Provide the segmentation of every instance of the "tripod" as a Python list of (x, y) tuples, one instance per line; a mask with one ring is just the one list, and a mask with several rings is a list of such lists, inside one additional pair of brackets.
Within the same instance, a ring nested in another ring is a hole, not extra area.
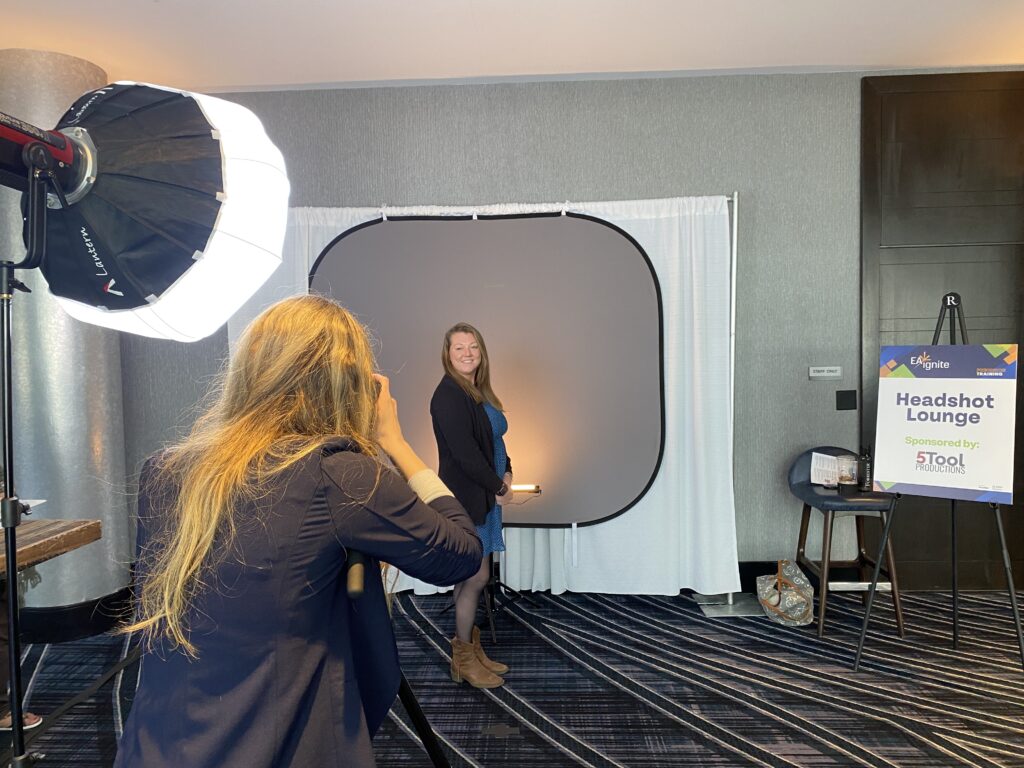
[[(487, 556), (489, 565), (488, 574), (488, 579), (481, 594), (491, 636), (492, 642), (498, 643), (494, 619), (496, 612), (508, 610), (516, 601), (525, 600), (535, 607), (539, 606), (533, 599), (502, 582), (497, 574), (501, 568), (495, 561), (492, 553)], [(454, 597), (452, 602), (441, 611), (442, 615), (455, 607)], [(499, 598), (501, 602), (500, 607), (498, 603)]]
[(493, 642), (498, 643), (493, 618), (496, 612), (508, 610), (514, 603), (520, 600), (524, 600), (537, 608), (538, 604), (529, 596), (510, 587), (500, 580), (500, 565), (491, 554), (490, 561), (489, 578), (483, 593), (484, 601)]
[[(969, 344), (961, 298), (958, 293), (950, 292), (943, 297), (941, 307), (931, 345), (938, 345), (948, 310), (948, 345)], [(989, 507), (993, 511), (998, 532), (1021, 659), (1024, 667), (1024, 637), (1016, 595), (1010, 557), (1007, 547), (1000, 505), (990, 502)], [(953, 609), (953, 648), (959, 649), (959, 603), (957, 537), (957, 499), (951, 499), (951, 550)], [(867, 630), (872, 603), (880, 572), (880, 560), (877, 560), (865, 610), (865, 614), (854, 663), (854, 671), (858, 670)], [(895, 515), (890, 513), (883, 532), (879, 557), (883, 555)], [(960, 332), (959, 343), (957, 337), (957, 326)]]
[[(404, 706), (423, 745), (435, 768), (451, 768), (450, 763), (441, 748), (436, 736), (403, 672), (400, 673), (399, 698)], [(346, 583), (347, 591), (351, 599), (356, 600), (362, 596), (365, 576), (365, 556), (358, 552), (349, 549), (346, 567)]]

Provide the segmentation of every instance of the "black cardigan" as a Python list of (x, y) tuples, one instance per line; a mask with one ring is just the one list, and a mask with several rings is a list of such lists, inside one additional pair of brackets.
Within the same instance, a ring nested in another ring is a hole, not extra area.
[[(494, 447), (492, 427), (483, 405), (476, 402), (447, 374), (438, 385), (431, 399), (430, 409), (439, 457), (439, 476), (466, 510), (476, 525), (482, 525), (495, 502), (495, 497), (503, 482), (494, 465)], [(507, 459), (502, 474), (512, 472), (511, 460)]]

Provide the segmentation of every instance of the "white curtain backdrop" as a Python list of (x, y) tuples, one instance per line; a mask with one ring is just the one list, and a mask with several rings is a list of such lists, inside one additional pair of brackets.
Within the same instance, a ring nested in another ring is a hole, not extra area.
[[(615, 225), (633, 237), (648, 255), (659, 280), (663, 303), (665, 387), (665, 449), (659, 474), (645, 496), (632, 509), (607, 522), (576, 529), (505, 528), (507, 549), (502, 562), (502, 579), (514, 589), (672, 595), (687, 587), (706, 594), (740, 591), (736, 544), (733, 470), (730, 225), (726, 196), (612, 202), (462, 207), (359, 208), (297, 208), (290, 211), (282, 266), (263, 288), (228, 324), (231, 344), (248, 322), (273, 301), (308, 290), (308, 274), (315, 260), (334, 239), (355, 226), (384, 217), (530, 214), (563, 211), (595, 217)], [(437, 591), (432, 587), (402, 576), (396, 586), (423, 592)]]

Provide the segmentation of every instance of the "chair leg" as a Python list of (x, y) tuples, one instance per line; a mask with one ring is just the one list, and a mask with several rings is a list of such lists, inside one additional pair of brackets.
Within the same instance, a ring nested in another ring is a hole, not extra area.
[[(901, 602), (899, 593), (898, 582), (892, 544), (892, 537), (890, 536), (886, 541), (885, 551), (887, 567), (897, 626), (898, 633), (901, 638), (905, 637), (905, 632)], [(883, 531), (886, 525), (887, 513), (881, 513), (880, 517), (880, 521)]]
[[(857, 562), (858, 580), (863, 583), (867, 581), (867, 565), (868, 559), (865, 551), (864, 520), (863, 516), (857, 515), (855, 519), (856, 540), (857, 552), (856, 558)], [(861, 592), (862, 605), (866, 606), (867, 590)]]
[(828, 511), (824, 513), (820, 579), (820, 595), (818, 625), (818, 639), (823, 638), (826, 607), (827, 603), (831, 545), (834, 516), (834, 512)]
[(803, 508), (795, 563), (800, 564), (806, 560), (805, 548), (809, 525), (811, 506), (805, 503)]

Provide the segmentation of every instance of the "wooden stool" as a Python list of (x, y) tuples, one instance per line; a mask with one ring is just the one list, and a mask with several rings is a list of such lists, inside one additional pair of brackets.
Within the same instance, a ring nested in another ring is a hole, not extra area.
[[(811, 454), (848, 455), (851, 451), (831, 446), (810, 449), (796, 458), (789, 471), (790, 492), (804, 503), (797, 549), (796, 562), (819, 578), (818, 638), (823, 637), (825, 615), (829, 590), (829, 574), (832, 567), (857, 568), (860, 579), (855, 585), (843, 585), (866, 594), (870, 584), (866, 579), (869, 568), (874, 569), (875, 561), (865, 550), (864, 533), (864, 518), (878, 519), (883, 529), (889, 515), (895, 512), (896, 496), (884, 493), (866, 492), (851, 496), (841, 495), (836, 490), (810, 484)], [(831, 549), (833, 528), (836, 518), (855, 517), (857, 544), (857, 557), (853, 561), (831, 561)], [(895, 611), (898, 634), (902, 638), (905, 633), (891, 540), (886, 543), (886, 582), (879, 582), (878, 589), (891, 591)], [(820, 510), (824, 514), (821, 562), (811, 560), (805, 553), (811, 508)]]

